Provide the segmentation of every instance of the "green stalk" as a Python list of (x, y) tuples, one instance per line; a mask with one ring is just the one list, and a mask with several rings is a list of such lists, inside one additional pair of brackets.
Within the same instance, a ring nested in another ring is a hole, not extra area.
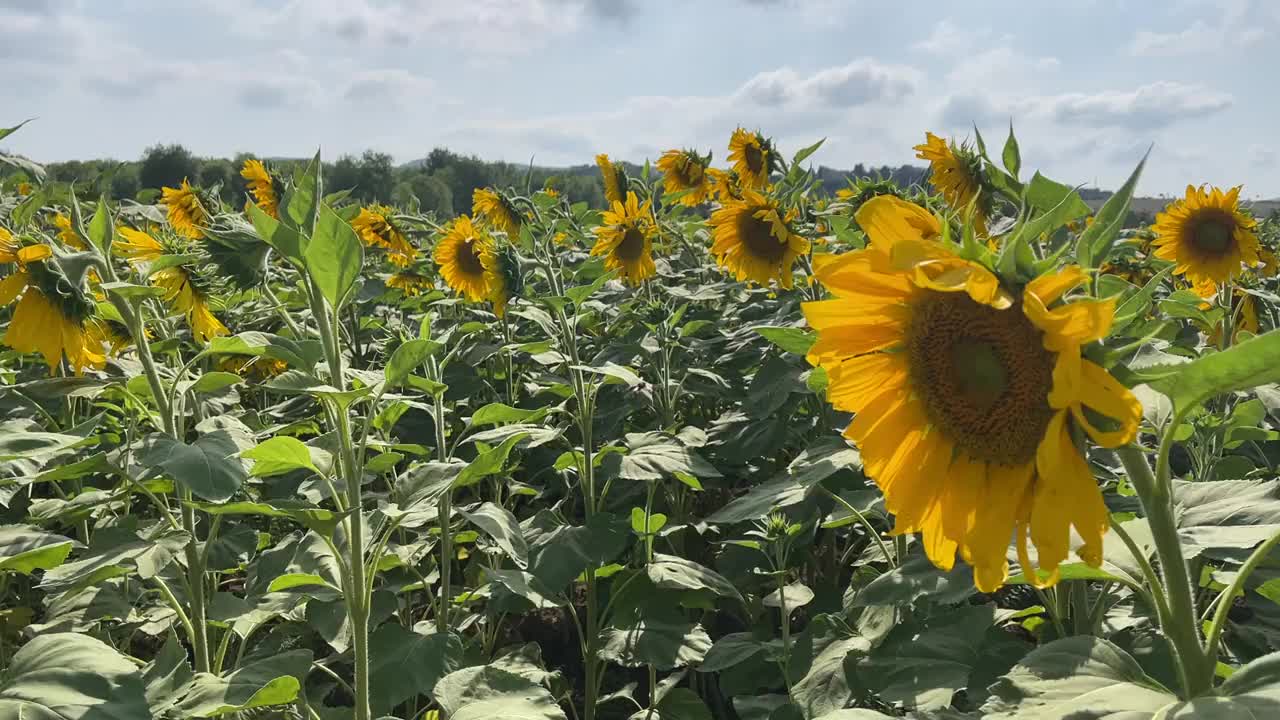
[(1166, 600), (1170, 615), (1161, 627), (1175, 650), (1185, 698), (1196, 698), (1212, 689), (1212, 667), (1205, 673), (1206, 658), (1197, 629), (1198, 617), (1190, 574), (1183, 558), (1174, 517), (1170, 482), (1167, 473), (1167, 446), (1179, 419), (1175, 418), (1166, 431), (1161, 447), (1162, 467), (1166, 474), (1160, 477), (1153, 475), (1144, 452), (1133, 444), (1115, 450), (1138, 494), (1150, 527), (1164, 577)]
[[(438, 504), (438, 523), (440, 530), (440, 575), (441, 589), (436, 617), (437, 631), (443, 633), (449, 631), (448, 618), (452, 600), (451, 577), (453, 558), (453, 549), (451, 529), (452, 503), (452, 489), (447, 489), (442, 495)], [(435, 413), (435, 428), (438, 462), (448, 462), (449, 454), (444, 423), (444, 404), (442, 395), (438, 392), (433, 394)], [(438, 364), (433, 357), (429, 364), (431, 379), (436, 382), (441, 381), (441, 372)]]

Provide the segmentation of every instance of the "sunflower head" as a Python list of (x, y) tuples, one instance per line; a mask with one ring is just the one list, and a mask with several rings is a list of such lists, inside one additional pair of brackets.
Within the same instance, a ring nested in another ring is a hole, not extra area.
[(1188, 185), (1184, 198), (1173, 202), (1157, 215), (1152, 230), (1156, 233), (1154, 257), (1175, 263), (1174, 273), (1184, 275), (1196, 285), (1204, 282), (1223, 283), (1239, 275), (1243, 265), (1258, 264), (1260, 246), (1256, 233), (1256, 221), (1239, 207), (1239, 185), (1225, 192), (1218, 188), (1195, 187)]
[(719, 202), (724, 203), (734, 200), (741, 200), (743, 187), (742, 183), (736, 171), (732, 170), (723, 170), (716, 168), (708, 168), (706, 172), (712, 186), (712, 191)]
[(974, 230), (980, 235), (987, 235), (987, 222), (991, 219), (993, 193), (983, 171), (981, 157), (966, 144), (957, 145), (931, 133), (926, 133), (926, 142), (913, 148), (917, 153), (916, 157), (928, 161), (930, 166), (930, 183), (952, 209), (966, 215), (972, 205)]
[(179, 188), (162, 187), (162, 202), (166, 207), (167, 219), (177, 234), (192, 239), (199, 239), (204, 237), (203, 227), (207, 225), (210, 217), (203, 200), (198, 191), (189, 184), (188, 180), (184, 179)]
[(29, 196), (33, 191), (33, 186), (28, 182), (23, 181), (17, 184), (16, 190), (18, 195), (24, 197)]
[(713, 236), (712, 252), (718, 263), (741, 281), (751, 281), (766, 287), (775, 279), (784, 288), (792, 288), (792, 271), (796, 258), (809, 251), (809, 241), (792, 230), (795, 211), (783, 211), (774, 198), (749, 189), (743, 189), (741, 200), (731, 199), (713, 213), (710, 220)]
[(165, 290), (163, 299), (174, 311), (185, 315), (196, 343), (205, 344), (210, 338), (227, 335), (229, 331), (212, 313), (210, 303), (215, 287), (215, 280), (193, 266), (178, 265), (161, 269), (149, 276), (152, 284)]
[(508, 197), (492, 189), (486, 188), (477, 188), (473, 194), (473, 216), (483, 217), (493, 229), (506, 233), (509, 238), (518, 238), (521, 221), (521, 216), (518, 210)]
[(463, 215), (452, 221), (435, 247), (434, 258), (442, 277), (450, 288), (472, 302), (490, 300), (503, 289), (503, 277), (493, 239), (473, 222), (470, 217)]
[(87, 328), (93, 320), (94, 304), (81, 287), (71, 282), (56, 263), (46, 262), (53, 256), (50, 247), (42, 244), (22, 246), (6, 231), (0, 228), (0, 264), (12, 264), (16, 269), (0, 280), (0, 305), (17, 302), (3, 339), (4, 344), (20, 352), (40, 352), (53, 375), (64, 357), (72, 371), (78, 375), (87, 367), (102, 367), (106, 362), (99, 343), (95, 343)]
[(778, 157), (771, 140), (762, 135), (759, 131), (748, 131), (740, 127), (732, 133), (729, 145), (729, 159), (743, 186), (750, 189), (762, 189), (768, 185), (771, 173), (779, 167)]
[(268, 215), (274, 218), (278, 218), (278, 209), (279, 201), (283, 194), (283, 187), (281, 182), (271, 174), (260, 160), (250, 158), (246, 159), (240, 172), (241, 177), (245, 180), (250, 194), (254, 203)]
[(693, 150), (679, 150), (673, 149), (665, 152), (657, 162), (657, 167), (663, 174), (664, 191), (669, 194), (681, 194), (679, 202), (687, 206), (696, 206), (706, 201), (712, 193), (712, 180), (707, 171), (710, 161), (710, 156), (703, 157)]
[(124, 257), (132, 264), (136, 264), (150, 262), (165, 254), (178, 254), (171, 251), (149, 234), (129, 227), (120, 227), (117, 232), (118, 238), (112, 242), (112, 249), (114, 254)]
[(596, 163), (601, 171), (606, 204), (611, 205), (616, 202), (621, 202), (625, 200), (624, 194), (628, 186), (628, 180), (623, 166), (619, 163), (611, 161), (608, 155), (602, 153), (595, 156)]
[(418, 250), (410, 241), (394, 220), (394, 211), (390, 208), (379, 204), (363, 208), (350, 224), (367, 247), (379, 247), (387, 251), (389, 260), (398, 267), (408, 267), (417, 258)]
[[(957, 555), (973, 566), (978, 588), (989, 593), (1006, 581), (1006, 555), (1013, 536), (1024, 572), (1040, 585), (1056, 582), (1058, 565), (1067, 558), (1072, 528), (1085, 541), (1077, 554), (1095, 568), (1101, 561), (1101, 540), (1110, 520), (1097, 484), (1073, 438), (1078, 428), (1103, 447), (1118, 447), (1134, 438), (1143, 410), (1133, 395), (1101, 367), (1082, 357), (1082, 348), (1109, 334), (1116, 300), (1066, 299), (1087, 277), (1075, 266), (1043, 274), (1024, 284), (1001, 278), (982, 265), (960, 257), (955, 246), (939, 240), (941, 221), (922, 208), (889, 196), (869, 199), (855, 218), (870, 238), (867, 250), (815, 258), (816, 277), (836, 297), (803, 305), (804, 316), (819, 335), (807, 358), (828, 371), (828, 401), (839, 410), (856, 413), (844, 435), (859, 446), (867, 473), (879, 485), (895, 518), (894, 534), (922, 532), (924, 551), (938, 567), (950, 569)], [(1038, 563), (1029, 559), (1028, 540), (1038, 548)]]
[(602, 215), (602, 225), (594, 229), (597, 238), (590, 255), (605, 257), (605, 269), (619, 271), (628, 284), (636, 286), (657, 273), (652, 253), (652, 241), (656, 231), (650, 201), (640, 205), (635, 192), (627, 192), (626, 202), (616, 203)]
[(386, 287), (398, 289), (407, 297), (415, 297), (433, 288), (433, 282), (431, 277), (409, 270), (403, 270), (389, 276), (385, 282)]

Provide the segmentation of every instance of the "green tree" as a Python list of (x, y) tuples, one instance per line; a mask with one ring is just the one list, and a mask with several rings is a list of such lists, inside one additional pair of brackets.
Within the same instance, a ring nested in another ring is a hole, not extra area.
[(201, 163), (200, 168), (199, 184), (203, 187), (211, 189), (218, 185), (220, 198), (235, 205), (239, 198), (243, 198), (242, 183), (237, 168), (233, 167), (229, 160), (220, 159), (206, 159)]
[(171, 145), (156, 145), (149, 148), (143, 154), (139, 171), (139, 179), (142, 186), (146, 188), (177, 187), (185, 178), (197, 183), (200, 178), (200, 161), (184, 147), (177, 144)]

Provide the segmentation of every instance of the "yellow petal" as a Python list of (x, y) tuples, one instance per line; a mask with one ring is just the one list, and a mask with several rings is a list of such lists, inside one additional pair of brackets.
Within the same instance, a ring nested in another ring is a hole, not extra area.
[(989, 465), (983, 494), (984, 500), (977, 508), (977, 514), (965, 540), (975, 572), (975, 583), (981, 592), (993, 592), (1004, 583), (1008, 572), (1007, 551), (1018, 523), (1018, 514), (1031, 483), (1035, 468), (1034, 462), (1018, 466)]
[(1108, 513), (1097, 484), (1088, 466), (1073, 443), (1066, 423), (1067, 413), (1059, 411), (1051, 420), (1038, 450), (1036, 459), (1037, 479), (1031, 515), (1031, 537), (1038, 549), (1040, 568), (1053, 572), (1068, 555), (1071, 528), (1073, 524), (1085, 543), (1079, 551), (1081, 557), (1095, 566), (1100, 562), (1101, 538), (1108, 526)]
[(1042, 305), (1047, 307), (1052, 304), (1068, 291), (1086, 281), (1087, 277), (1079, 266), (1072, 265), (1063, 268), (1057, 272), (1044, 274), (1031, 281), (1025, 288), (1024, 293), (1036, 296)]
[(903, 240), (922, 240), (940, 235), (940, 224), (932, 214), (923, 208), (892, 196), (886, 195), (873, 198), (862, 205), (855, 215), (855, 220), (868, 236), (872, 246), (882, 252), (888, 253), (895, 244)]
[(22, 271), (18, 271), (0, 280), (0, 305), (8, 305), (25, 289), (29, 281), (29, 277), (27, 273)]
[(1104, 300), (1081, 300), (1048, 311), (1036, 296), (1024, 296), (1023, 310), (1025, 315), (1044, 332), (1044, 348), (1060, 352), (1101, 339), (1110, 332), (1115, 313), (1115, 298)]
[(17, 258), (19, 262), (24, 264), (43, 260), (52, 256), (52, 250), (48, 245), (40, 244), (22, 247), (17, 254)]
[[(1074, 405), (1072, 409), (1075, 418), (1099, 445), (1110, 448), (1130, 443), (1135, 437), (1142, 418), (1142, 406), (1135, 396), (1104, 369), (1089, 360), (1081, 360), (1081, 375), (1078, 393), (1079, 404)], [(1098, 429), (1083, 411), (1081, 404), (1115, 421), (1120, 425), (1119, 429), (1110, 432)]]
[(827, 400), (835, 409), (850, 412), (859, 412), (878, 390), (885, 387), (902, 388), (908, 379), (906, 358), (900, 353), (875, 353), (828, 364), (826, 368), (828, 379)]

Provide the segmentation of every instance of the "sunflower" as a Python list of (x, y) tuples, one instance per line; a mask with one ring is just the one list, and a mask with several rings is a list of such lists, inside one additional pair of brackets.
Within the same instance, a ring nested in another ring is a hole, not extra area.
[(602, 153), (595, 156), (596, 162), (601, 171), (606, 202), (610, 207), (614, 203), (625, 201), (624, 194), (628, 186), (626, 175), (621, 164), (612, 162), (607, 154)]
[(519, 213), (507, 198), (493, 190), (486, 188), (477, 188), (473, 193), (473, 216), (483, 216), (493, 228), (505, 232), (510, 238), (518, 238), (521, 221)]
[(228, 330), (212, 313), (209, 308), (207, 293), (197, 286), (194, 276), (185, 267), (178, 266), (161, 269), (151, 276), (152, 284), (165, 290), (164, 300), (175, 310), (185, 314), (196, 342), (202, 344), (206, 343), (210, 338), (229, 334)]
[(96, 343), (88, 329), (92, 304), (60, 274), (45, 266), (43, 261), (53, 256), (51, 247), (41, 244), (21, 247), (7, 231), (0, 227), (0, 264), (16, 264), (16, 271), (0, 280), (0, 305), (8, 305), (19, 299), (2, 341), (8, 346), (22, 353), (40, 352), (53, 375), (64, 356), (73, 372), (78, 375), (87, 367), (103, 367), (105, 362), (100, 343)]
[(1255, 233), (1256, 222), (1239, 208), (1239, 186), (1225, 192), (1215, 186), (1208, 190), (1187, 185), (1185, 198), (1173, 202), (1157, 215), (1152, 229), (1156, 235), (1154, 256), (1175, 263), (1174, 273), (1184, 275), (1196, 285), (1204, 281), (1226, 282), (1240, 273), (1242, 265), (1252, 265), (1259, 262), (1259, 242)]
[(656, 231), (650, 202), (646, 201), (642, 206), (634, 192), (628, 192), (625, 203), (614, 203), (611, 208), (603, 213), (602, 225), (594, 229), (597, 238), (590, 255), (605, 257), (605, 269), (610, 270), (619, 270), (630, 285), (637, 286), (657, 273), (652, 254), (652, 240)]
[[(836, 299), (804, 303), (802, 312), (819, 337), (806, 357), (829, 374), (828, 399), (836, 409), (856, 413), (843, 435), (858, 444), (866, 472), (883, 491), (887, 510), (895, 515), (894, 534), (922, 532), (925, 553), (938, 568), (951, 569), (957, 552), (974, 568), (977, 588), (990, 593), (1004, 583), (1009, 568), (1005, 556), (1013, 536), (1024, 571), (1040, 584), (1027, 550), (1028, 536), (1038, 549), (1038, 568), (1050, 574), (1044, 584), (1056, 583), (1058, 566), (1067, 557), (1072, 525), (1085, 543), (1077, 552), (1090, 566), (1099, 566), (1109, 515), (1094, 477), (1073, 440), (1073, 429), (1081, 428), (1103, 447), (1124, 445), (1135, 436), (1143, 411), (1136, 398), (1103, 368), (1082, 358), (1081, 347), (1107, 335), (1113, 320), (1115, 299), (1062, 302), (1064, 295), (1087, 279), (1075, 265), (1038, 277), (1023, 287), (1009, 287), (983, 266), (960, 258), (935, 238), (941, 231), (940, 221), (919, 207), (886, 195), (867, 201), (855, 217), (870, 239), (866, 250), (815, 258), (816, 275)], [(1103, 417), (1109, 421), (1105, 429), (1094, 423)]]
[(381, 204), (363, 208), (351, 224), (366, 246), (383, 248), (387, 250), (390, 261), (400, 267), (408, 267), (417, 257), (418, 251), (392, 220), (392, 209)]
[(792, 267), (797, 257), (809, 251), (809, 241), (792, 231), (789, 224), (794, 218), (794, 210), (784, 216), (775, 199), (745, 188), (741, 200), (731, 199), (712, 214), (710, 221), (713, 231), (713, 244), (711, 251), (716, 257), (717, 263), (731, 272), (740, 281), (750, 280), (765, 286), (776, 278), (784, 289), (792, 288)]
[(127, 259), (129, 263), (136, 265), (140, 263), (152, 261), (166, 253), (164, 247), (150, 235), (141, 231), (126, 227), (120, 227), (117, 232), (121, 239), (115, 240), (112, 244), (113, 252)]
[(681, 203), (690, 207), (696, 206), (706, 201), (712, 192), (712, 185), (707, 173), (708, 158), (703, 158), (693, 151), (672, 149), (665, 152), (657, 162), (657, 166), (663, 174), (664, 191), (669, 194), (684, 193), (680, 198)]
[(288, 369), (287, 363), (281, 360), (260, 356), (249, 358), (228, 356), (218, 362), (217, 367), (220, 371), (233, 373), (250, 380), (263, 381), (279, 375)]
[(391, 275), (385, 282), (386, 287), (398, 289), (407, 297), (415, 297), (432, 288), (433, 283), (431, 278), (423, 274), (405, 270)]
[(768, 184), (771, 171), (776, 163), (776, 154), (770, 141), (758, 132), (752, 132), (739, 127), (732, 134), (729, 145), (729, 159), (743, 186), (752, 189), (762, 189)]
[(33, 192), (33, 186), (28, 182), (19, 182), (16, 189), (18, 195), (23, 197), (28, 196)]
[(742, 200), (742, 185), (736, 172), (732, 170), (723, 170), (716, 168), (707, 168), (706, 172), (708, 176), (714, 194), (721, 203), (726, 203), (732, 200)]
[(1280, 260), (1274, 251), (1266, 247), (1260, 247), (1258, 255), (1261, 266), (1258, 270), (1259, 274), (1264, 277), (1274, 277), (1280, 273)]
[(493, 300), (503, 292), (504, 286), (501, 269), (492, 239), (478, 228), (467, 215), (461, 215), (453, 221), (435, 247), (434, 259), (446, 284), (472, 302)]
[(962, 213), (968, 213), (972, 203), (974, 229), (980, 235), (987, 235), (987, 222), (991, 215), (990, 194), (985, 190), (980, 158), (965, 146), (957, 146), (927, 131), (925, 144), (913, 146), (917, 153), (916, 157), (928, 161), (930, 165), (930, 183), (943, 197), (952, 208)]
[(278, 210), (279, 196), (276, 189), (274, 180), (262, 162), (256, 159), (246, 159), (240, 172), (241, 177), (245, 179), (255, 204), (268, 215), (274, 218), (278, 218)]
[(162, 187), (162, 202), (166, 207), (168, 221), (178, 235), (193, 239), (199, 239), (205, 237), (201, 227), (207, 224), (209, 217), (195, 188), (191, 187), (185, 178), (179, 188)]
[(64, 244), (77, 250), (88, 250), (87, 246), (73, 227), (71, 218), (63, 213), (56, 213), (53, 218), (53, 222), (58, 231), (58, 238)]
[(134, 341), (126, 326), (118, 322), (99, 317), (86, 322), (85, 329), (89, 346), (95, 348), (103, 346), (107, 347), (106, 356), (118, 356), (122, 350), (134, 345)]

